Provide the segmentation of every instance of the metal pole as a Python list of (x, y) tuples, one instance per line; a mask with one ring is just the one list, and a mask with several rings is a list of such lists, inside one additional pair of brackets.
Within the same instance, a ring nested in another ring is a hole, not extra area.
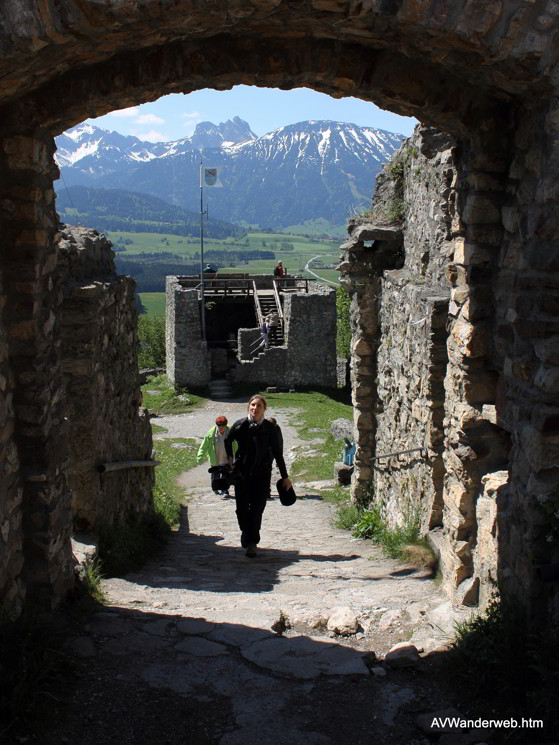
[(201, 321), (201, 337), (204, 342), (206, 338), (205, 312), (204, 293), (204, 269), (203, 246), (203, 239), (204, 235), (203, 228), (203, 219), (204, 215), (203, 204), (203, 181), (202, 158), (201, 154), (200, 167), (200, 275), (201, 273), (200, 282)]

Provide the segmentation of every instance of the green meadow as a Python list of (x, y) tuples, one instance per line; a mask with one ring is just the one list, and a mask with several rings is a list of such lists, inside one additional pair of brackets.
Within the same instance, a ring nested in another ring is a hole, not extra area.
[[(338, 264), (340, 240), (336, 239), (330, 240), (297, 235), (259, 232), (249, 232), (240, 239), (228, 238), (223, 240), (211, 239), (204, 241), (204, 258), (211, 263), (213, 258), (208, 253), (213, 250), (231, 251), (231, 263), (226, 266), (220, 266), (219, 271), (223, 273), (240, 273), (271, 274), (277, 262), (282, 261), (288, 274), (296, 274), (313, 279), (321, 278), (330, 282), (338, 283), (339, 276), (334, 267)], [(176, 261), (199, 261), (200, 239), (166, 234), (110, 231), (106, 234), (118, 250), (117, 257), (133, 257), (136, 262), (143, 262), (142, 254), (152, 254), (144, 258), (152, 266), (160, 261), (153, 254), (176, 254), (175, 259), (162, 255), (161, 262)], [(165, 314), (165, 292), (140, 292), (139, 296), (148, 315), (156, 316)], [(270, 251), (274, 258), (246, 260), (238, 257), (239, 252), (248, 250)]]
[(139, 293), (140, 301), (146, 310), (146, 314), (152, 316), (165, 316), (165, 292), (147, 292), (145, 293)]

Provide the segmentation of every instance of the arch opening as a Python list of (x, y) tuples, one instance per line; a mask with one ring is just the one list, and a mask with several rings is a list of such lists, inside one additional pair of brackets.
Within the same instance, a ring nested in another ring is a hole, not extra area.
[[(0, 97), (5, 247), (2, 258), (4, 305), (2, 333), (8, 353), (2, 361), (7, 393), (16, 402), (8, 414), (12, 469), (6, 492), (29, 514), (40, 514), (40, 530), (28, 536), (26, 580), (19, 579), (21, 532), (12, 545), (9, 597), (23, 599), (25, 586), (41, 588), (38, 595), (53, 599), (68, 584), (67, 495), (64, 480), (64, 454), (57, 444), (61, 430), (63, 389), (58, 344), (58, 292), (52, 280), (57, 261), (57, 225), (53, 193), (53, 136), (84, 119), (120, 107), (157, 98), (164, 93), (193, 90), (209, 85), (222, 90), (237, 84), (287, 88), (305, 86), (337, 96), (354, 95), (443, 129), (457, 140), (461, 157), (456, 182), (446, 186), (456, 197), (450, 221), (453, 236), (445, 270), (450, 290), (448, 351), (454, 368), (449, 386), (456, 398), (446, 425), (452, 436), (445, 452), (457, 478), (445, 479), (444, 509), (460, 511), (462, 488), (472, 491), (462, 456), (464, 425), (484, 405), (496, 371), (499, 380), (489, 401), (513, 442), (508, 504), (516, 515), (527, 501), (533, 514), (541, 473), (553, 458), (552, 435), (542, 432), (541, 408), (554, 409), (557, 390), (554, 309), (523, 302), (541, 286), (541, 265), (535, 260), (543, 243), (555, 271), (556, 238), (555, 179), (557, 127), (552, 78), (553, 54), (545, 44), (529, 49), (517, 40), (537, 20), (530, 14), (515, 28), (510, 11), (494, 15), (473, 11), (466, 22), (459, 6), (442, 19), (428, 5), (419, 18), (406, 2), (393, 12), (335, 3), (303, 9), (296, 14), (277, 1), (235, 15), (236, 3), (203, 17), (193, 10), (179, 17), (155, 3), (131, 6), (116, 20), (111, 3), (83, 11), (74, 30), (66, 17), (37, 18), (27, 41), (14, 18), (7, 18), (7, 29), (19, 42), (2, 53)], [(533, 588), (531, 567), (536, 551), (515, 533), (503, 547), (508, 590), (519, 595)], [(456, 553), (448, 555), (447, 572), (463, 576), (454, 564)], [(546, 594), (547, 609), (557, 606), (553, 588)], [(368, 437), (374, 437), (374, 423), (369, 423)], [(545, 320), (545, 334), (535, 330)], [(544, 555), (553, 560), (553, 547)], [(102, 39), (98, 29), (109, 28)], [(546, 552), (541, 540), (536, 550)]]

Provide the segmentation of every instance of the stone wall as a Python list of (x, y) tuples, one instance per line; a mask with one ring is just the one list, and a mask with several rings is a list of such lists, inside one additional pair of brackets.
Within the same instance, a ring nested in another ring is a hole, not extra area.
[[(300, 288), (296, 289), (296, 279), (285, 282), (286, 291), (282, 293), (284, 320), (284, 346), (272, 347), (254, 356), (255, 342), (260, 337), (259, 328), (239, 328), (237, 335), (237, 361), (230, 367), (227, 375), (232, 383), (241, 382), (278, 386), (312, 386), (330, 388), (337, 388), (336, 329), (336, 314), (335, 293), (333, 289), (314, 281), (302, 282)], [(167, 277), (166, 310), (167, 375), (176, 386), (203, 387), (209, 384), (212, 373), (211, 356), (206, 342), (202, 341), (198, 291), (183, 285), (190, 281), (185, 278)], [(240, 291), (247, 283), (247, 279), (256, 281), (259, 289), (270, 289), (273, 279), (268, 275), (218, 275), (217, 282), (227, 278), (229, 289), (235, 288)], [(227, 300), (217, 295), (210, 296), (217, 313), (227, 312)]]
[[(446, 343), (446, 329), (448, 298), (441, 294), (442, 288), (417, 283), (417, 277), (406, 270), (386, 271), (382, 287), (380, 314), (381, 341), (377, 356), (378, 378), (377, 393), (378, 401), (376, 454), (373, 469), (372, 492), (381, 496), (387, 521), (393, 526), (408, 522), (420, 515), (423, 534), (442, 524), (444, 466), (442, 462), (444, 403), (444, 380), (447, 362)], [(397, 453), (402, 451), (412, 451), (390, 458), (379, 458), (384, 453)]]
[(403, 145), (381, 177), (372, 208), (374, 219), (386, 220), (387, 216), (405, 221), (403, 244), (404, 267), (400, 270), (388, 270), (383, 273), (379, 301), (379, 338), (377, 360), (377, 386), (378, 408), (375, 458), (385, 453), (414, 450), (394, 458), (373, 461), (372, 493), (382, 496), (386, 520), (393, 526), (420, 516), (422, 531), (426, 533), (442, 524), (444, 467), (442, 460), (445, 393), (443, 384), (447, 366), (446, 329), (450, 289), (444, 275), (444, 268), (454, 249), (452, 224), (456, 194), (453, 188), (456, 178), (452, 155), (453, 142), (441, 133), (427, 128), (423, 129)]
[[(9, 344), (4, 323), (0, 319), (0, 622), (16, 617), (20, 614), (25, 593), (25, 588), (21, 576), (23, 565), (22, 499), (23, 493), (20, 470), (20, 461), (14, 434), (15, 425), (14, 408), (14, 395), (15, 391), (14, 378), (9, 361)], [(1, 274), (0, 276), (0, 312), (4, 310), (5, 302), (5, 294)]]
[(0, 299), (1, 333), (0, 372), (2, 376), (0, 396), (3, 425), (0, 436), (2, 453), (1, 514), (1, 539), (0, 614), (5, 617), (18, 616), (24, 605), (45, 608), (53, 607), (73, 584), (70, 538), (72, 529), (68, 490), (64, 470), (67, 455), (64, 419), (64, 388), (60, 361), (57, 313), (61, 296), (51, 277), (57, 261), (57, 228), (52, 181), (58, 174), (53, 160), (54, 142), (47, 133), (29, 135), (23, 125), (14, 135), (0, 137), (0, 172), (10, 175), (0, 180), (0, 203), (2, 211), (2, 249), (0, 253), (2, 292)]
[[(285, 292), (283, 308), (285, 336), (284, 347), (272, 347), (251, 360), (241, 358), (231, 372), (231, 379), (235, 382), (249, 382), (272, 386), (337, 388), (336, 329), (336, 315), (335, 292), (332, 288), (313, 282), (309, 292)], [(258, 329), (240, 329), (239, 334), (239, 348), (246, 358), (246, 349), (258, 336)]]
[(129, 461), (150, 461), (152, 448), (151, 428), (147, 411), (141, 408), (137, 355), (135, 285), (131, 277), (115, 276), (112, 246), (105, 237), (89, 229), (67, 228), (62, 233), (55, 279), (59, 282), (63, 297), (60, 313), (61, 356), (65, 387), (65, 414), (67, 418), (68, 450), (67, 480), (70, 489), (74, 529), (96, 533), (102, 528), (123, 526), (132, 514), (136, 516), (150, 512), (154, 469), (150, 467), (137, 467), (100, 473), (99, 464)]
[[(3, 263), (11, 282), (0, 296), (9, 298), (10, 307), (1, 301), (0, 344), (0, 620), (18, 617), (25, 608), (49, 608), (55, 606), (73, 586), (74, 578), (70, 539), (77, 529), (95, 532), (106, 526), (120, 527), (151, 510), (152, 468), (129, 469), (101, 475), (96, 467), (102, 462), (151, 459), (151, 428), (147, 414), (139, 409), (140, 395), (136, 351), (136, 316), (133, 280), (115, 276), (112, 247), (105, 238), (88, 229), (68, 228), (59, 233), (44, 231), (47, 261), (34, 266), (36, 255), (27, 250), (28, 265)], [(37, 149), (29, 149), (31, 160), (24, 160), (24, 141), (19, 141), (17, 151), (26, 175), (13, 185), (15, 235), (30, 240), (21, 230), (21, 217), (31, 210), (36, 193), (23, 187), (33, 172), (30, 163), (35, 163), (35, 174), (40, 174), (44, 162), (37, 158)], [(39, 301), (44, 280), (50, 302), (43, 308)], [(51, 202), (45, 212), (46, 224), (56, 224)], [(26, 353), (34, 338), (34, 356)]]
[(175, 276), (168, 276), (166, 280), (166, 368), (169, 379), (175, 386), (204, 387), (209, 383), (211, 370), (207, 344), (202, 338), (198, 291), (181, 286), (179, 278)]
[[(491, 363), (474, 343), (481, 331), (456, 316), (471, 292), (470, 304), (485, 302), (485, 318), (493, 307), (482, 280), (469, 292), (457, 279), (462, 271), (456, 262), (464, 255), (467, 229), (458, 211), (465, 192), (461, 180), (466, 169), (452, 140), (430, 128), (418, 128), (379, 178), (370, 214), (350, 224), (350, 238), (344, 246), (341, 270), (352, 294), (355, 422), (359, 433), (353, 494), (358, 501), (373, 499), (381, 504), (386, 522), (393, 528), (419, 516), (423, 535), (431, 535), (440, 552), (444, 586), (454, 600), (469, 605), (488, 601), (499, 573), (495, 500), (503, 484), (502, 470), (506, 465), (511, 442), (506, 432), (497, 426), (495, 414), (496, 374)], [(469, 247), (481, 263), (487, 256), (481, 248)], [(484, 217), (491, 210), (479, 197), (478, 208)], [(497, 478), (500, 486), (483, 490), (486, 483), (494, 484)], [(400, 452), (390, 459), (380, 456)]]

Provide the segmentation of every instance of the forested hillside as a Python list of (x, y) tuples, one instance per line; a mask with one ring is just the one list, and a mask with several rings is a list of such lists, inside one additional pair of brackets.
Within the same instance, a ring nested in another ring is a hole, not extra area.
[[(107, 189), (82, 186), (74, 186), (61, 190), (57, 195), (57, 209), (63, 222), (72, 225), (81, 225), (94, 228), (100, 232), (115, 231), (160, 233), (185, 236), (198, 236), (200, 232), (200, 214), (168, 203), (150, 194), (114, 189)], [(204, 231), (207, 236), (215, 238), (238, 237), (244, 234), (243, 229), (228, 222), (214, 218), (204, 221)]]

